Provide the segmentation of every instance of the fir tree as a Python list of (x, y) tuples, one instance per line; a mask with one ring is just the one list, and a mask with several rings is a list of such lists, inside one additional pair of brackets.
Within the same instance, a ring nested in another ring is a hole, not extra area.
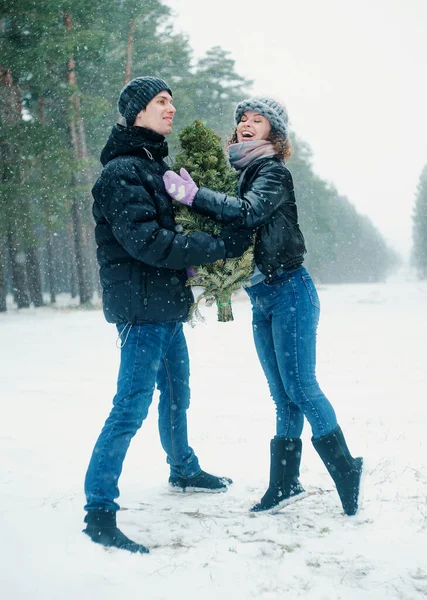
[(415, 204), (412, 217), (413, 221), (413, 244), (412, 257), (419, 276), (422, 280), (427, 278), (427, 164), (423, 169), (418, 184)]
[[(205, 186), (220, 192), (235, 195), (237, 191), (237, 177), (235, 172), (227, 163), (220, 139), (214, 132), (200, 121), (196, 121), (181, 131), (179, 137), (182, 150), (176, 157), (173, 168), (178, 171), (182, 166), (188, 171), (198, 186)], [(196, 316), (201, 318), (198, 306), (203, 298), (208, 306), (216, 302), (218, 310), (218, 321), (224, 322), (233, 320), (231, 301), (232, 294), (243, 286), (248, 280), (253, 270), (253, 249), (249, 248), (241, 257), (217, 261), (213, 263), (197, 267), (196, 274), (187, 281), (189, 285), (204, 287), (204, 291), (199, 295), (190, 312), (190, 321)], [(176, 220), (186, 234), (196, 231), (203, 231), (213, 235), (219, 235), (221, 230), (221, 224), (207, 217), (200, 215), (180, 204), (176, 204)]]

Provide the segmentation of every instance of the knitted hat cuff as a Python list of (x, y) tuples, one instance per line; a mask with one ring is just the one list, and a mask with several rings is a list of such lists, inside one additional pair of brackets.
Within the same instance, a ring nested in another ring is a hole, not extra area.
[(287, 136), (288, 130), (288, 115), (286, 109), (278, 102), (270, 98), (258, 97), (254, 97), (242, 101), (236, 106), (235, 117), (236, 124), (239, 124), (244, 113), (251, 110), (256, 112), (268, 119), (273, 130), (275, 130)]
[(125, 119), (128, 126), (132, 126), (137, 116), (141, 110), (145, 109), (149, 102), (158, 94), (162, 91), (167, 91), (172, 97), (172, 93), (166, 82), (159, 78), (148, 76), (135, 78), (131, 81), (121, 90), (118, 101), (118, 111)]

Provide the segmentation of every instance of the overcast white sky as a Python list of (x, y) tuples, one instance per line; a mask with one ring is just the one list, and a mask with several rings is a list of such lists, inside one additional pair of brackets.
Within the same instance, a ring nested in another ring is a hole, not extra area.
[(230, 51), (240, 74), (255, 81), (252, 92), (276, 97), (287, 105), (293, 130), (313, 147), (315, 172), (334, 184), (356, 207), (360, 213), (368, 215), (390, 243), (404, 255), (408, 255), (411, 243), (411, 216), (418, 179), (427, 158), (427, 0), (292, 0), (271, 0), (261, 3), (226, 0), (164, 0), (176, 13), (175, 25), (177, 30), (187, 33), (196, 58), (216, 44)]

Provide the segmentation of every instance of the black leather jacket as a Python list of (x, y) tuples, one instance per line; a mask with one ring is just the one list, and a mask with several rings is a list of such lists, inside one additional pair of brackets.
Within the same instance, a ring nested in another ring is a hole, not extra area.
[(257, 158), (240, 174), (238, 197), (234, 197), (202, 187), (198, 191), (192, 206), (196, 211), (224, 222), (231, 222), (238, 228), (256, 228), (255, 255), (256, 264), (262, 273), (270, 279), (280, 268), (291, 269), (302, 264), (306, 250), (303, 236), (299, 228), (297, 210), (291, 173), (279, 156)]
[(172, 202), (165, 190), (162, 176), (169, 167), (163, 160), (168, 151), (164, 137), (144, 128), (115, 125), (100, 158), (104, 168), (92, 191), (94, 199), (93, 214), (96, 223), (95, 234), (98, 247), (97, 254), (103, 291), (103, 309), (107, 321), (114, 323), (125, 323), (142, 324), (152, 322), (185, 321), (193, 298), (190, 288), (185, 285), (187, 279), (185, 267), (203, 264), (225, 258), (225, 248), (222, 240), (201, 232), (185, 235), (177, 233)]

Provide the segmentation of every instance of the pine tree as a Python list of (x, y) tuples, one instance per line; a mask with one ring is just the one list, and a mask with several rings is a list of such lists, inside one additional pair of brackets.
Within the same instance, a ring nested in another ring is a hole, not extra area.
[[(196, 120), (181, 131), (179, 137), (182, 150), (175, 158), (174, 167), (178, 172), (181, 167), (186, 168), (198, 186), (205, 186), (226, 194), (236, 195), (237, 187), (237, 179), (235, 171), (228, 166), (220, 138), (200, 121)], [(243, 286), (248, 280), (253, 271), (253, 249), (249, 248), (241, 257), (217, 261), (213, 263), (197, 267), (196, 274), (187, 281), (189, 285), (204, 287), (204, 291), (199, 295), (190, 312), (190, 321), (197, 317), (202, 318), (198, 308), (200, 302), (203, 298), (208, 306), (216, 303), (218, 310), (218, 321), (224, 322), (233, 320), (231, 301), (232, 294)], [(181, 204), (176, 204), (176, 220), (186, 234), (196, 231), (203, 231), (213, 235), (220, 235), (221, 225), (208, 217), (197, 214)]]
[(205, 124), (213, 129), (222, 138), (228, 136), (234, 124), (234, 115), (235, 105), (245, 97), (250, 95), (247, 90), (252, 86), (252, 81), (248, 80), (236, 73), (234, 60), (230, 57), (229, 53), (217, 45), (206, 51), (206, 55), (197, 62), (196, 70), (190, 82), (191, 95), (193, 99), (196, 118), (202, 119)]
[(413, 249), (412, 254), (414, 263), (420, 278), (427, 279), (427, 164), (423, 169), (418, 184), (415, 204), (413, 214)]

